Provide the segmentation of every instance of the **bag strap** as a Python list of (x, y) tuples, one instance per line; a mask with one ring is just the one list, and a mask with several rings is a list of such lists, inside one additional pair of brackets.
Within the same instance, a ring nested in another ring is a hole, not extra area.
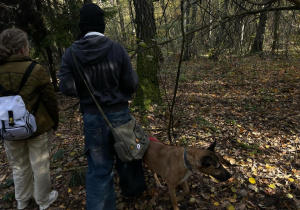
[(20, 84), (20, 86), (17, 92), (18, 94), (22, 88), (26, 83), (33, 69), (37, 63), (33, 61), (28, 67), (25, 73), (24, 74)]
[[(28, 67), (22, 78), (19, 89), (17, 93), (19, 93), (24, 85), (25, 85), (32, 71), (37, 63), (38, 62), (33, 61), (32, 62)], [(40, 103), (40, 99), (38, 99), (36, 103), (35, 103), (31, 112), (35, 117), (35, 115), (38, 109)]]
[[(23, 87), (26, 83), (32, 71), (37, 63), (36, 61), (32, 61), (31, 63), (26, 70), (21, 80), (21, 82), (19, 88), (17, 92), (12, 91), (8, 90), (10, 91), (5, 91), (5, 90), (1, 84), (0, 85), (0, 93), (6, 92), (6, 94), (19, 94), (19, 93)], [(38, 109), (40, 102), (39, 98), (36, 103), (34, 105), (31, 113), (34, 115), (35, 115)]]
[(100, 105), (96, 99), (93, 93), (92, 92), (90, 85), (86, 80), (77, 63), (77, 60), (72, 49), (72, 46), (70, 49), (75, 65), (78, 72), (86, 86), (97, 107), (102, 115), (106, 122), (112, 131), (113, 127), (112, 125), (106, 116)]
[(10, 90), (6, 91), (0, 83), (0, 93), (6, 92), (5, 96), (6, 95), (10, 95), (8, 94), (16, 95), (14, 94), (18, 95), (20, 91), (27, 81), (33, 69), (37, 63), (38, 62), (33, 61), (28, 67), (25, 72), (22, 78), (19, 88), (16, 92)]
[(1, 84), (0, 85), (0, 93), (3, 94), (1, 93), (5, 91), (5, 90)]

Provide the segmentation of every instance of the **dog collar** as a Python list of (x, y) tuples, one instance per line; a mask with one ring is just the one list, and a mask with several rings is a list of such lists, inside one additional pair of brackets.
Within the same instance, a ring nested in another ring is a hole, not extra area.
[(184, 163), (186, 167), (189, 171), (193, 171), (193, 170), (188, 160), (187, 159), (187, 149), (184, 149)]

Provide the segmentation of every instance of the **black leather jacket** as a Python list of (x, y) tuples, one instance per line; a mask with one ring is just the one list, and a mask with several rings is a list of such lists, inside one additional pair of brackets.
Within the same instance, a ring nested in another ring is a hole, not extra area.
[(66, 95), (80, 98), (80, 111), (88, 113), (99, 113), (99, 112), (85, 85), (80, 76), (72, 58), (71, 48), (76, 58), (78, 65), (91, 85), (96, 98), (105, 112), (116, 112), (128, 107), (128, 101), (132, 99), (132, 95), (136, 91), (138, 84), (138, 79), (136, 73), (132, 68), (131, 61), (125, 48), (121, 45), (104, 36), (90, 35), (91, 36), (86, 36), (74, 42), (66, 51), (63, 56), (59, 74), (60, 83), (59, 86), (62, 93)]

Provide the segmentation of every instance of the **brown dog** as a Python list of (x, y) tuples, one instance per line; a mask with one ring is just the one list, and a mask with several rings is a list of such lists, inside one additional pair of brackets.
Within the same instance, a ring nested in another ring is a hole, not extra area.
[[(221, 181), (225, 181), (231, 178), (231, 174), (223, 167), (218, 156), (214, 153), (214, 149), (216, 145), (216, 141), (207, 149), (186, 148), (166, 145), (162, 143), (157, 140), (153, 140), (153, 137), (150, 137), (151, 141), (147, 150), (144, 157), (144, 161), (151, 171), (158, 174), (162, 177), (166, 179), (167, 184), (171, 199), (172, 204), (174, 210), (179, 210), (176, 195), (175, 189), (177, 185), (182, 184), (183, 189), (186, 194), (190, 192), (186, 181), (189, 176), (194, 173), (203, 173), (212, 176)], [(155, 174), (155, 180), (157, 177)]]

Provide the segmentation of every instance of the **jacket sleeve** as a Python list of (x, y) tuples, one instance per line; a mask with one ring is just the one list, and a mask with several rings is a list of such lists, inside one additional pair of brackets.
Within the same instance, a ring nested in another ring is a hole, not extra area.
[(66, 50), (66, 51), (62, 58), (62, 62), (60, 68), (60, 70), (58, 76), (60, 80), (59, 87), (61, 92), (67, 96), (78, 97), (77, 91), (76, 89), (75, 80), (71, 70), (72, 67), (67, 63), (69, 63), (70, 55), (69, 50)]
[(120, 84), (123, 89), (127, 91), (131, 94), (135, 93), (136, 89), (137, 91), (138, 83), (138, 77), (136, 73), (133, 69), (131, 64), (131, 60), (127, 52), (123, 46), (121, 46), (122, 50), (123, 57), (122, 72), (121, 84)]
[(51, 82), (49, 75), (47, 74), (45, 69), (41, 66), (39, 66), (43, 69), (40, 71), (39, 72), (42, 84), (41, 86), (40, 93), (40, 100), (42, 100), (44, 105), (52, 119), (54, 123), (53, 129), (56, 130), (58, 126), (59, 122), (59, 117), (58, 104), (56, 94), (54, 90), (53, 84)]

